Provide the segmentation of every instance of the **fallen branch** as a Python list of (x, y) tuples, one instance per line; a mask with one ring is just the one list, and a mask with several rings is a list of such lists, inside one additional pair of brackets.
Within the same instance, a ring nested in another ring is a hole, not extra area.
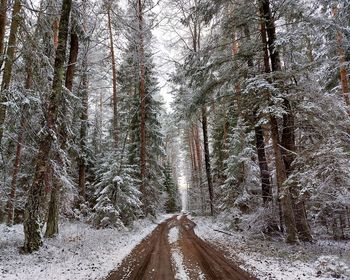
[(227, 235), (234, 236), (234, 235), (229, 232), (228, 232), (221, 230), (217, 229), (213, 229), (214, 231), (222, 233)]

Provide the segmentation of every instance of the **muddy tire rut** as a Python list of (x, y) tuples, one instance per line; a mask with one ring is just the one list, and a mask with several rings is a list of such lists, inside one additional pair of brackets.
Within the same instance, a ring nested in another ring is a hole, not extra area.
[[(138, 245), (134, 249), (122, 262), (118, 268), (110, 273), (106, 280), (172, 280), (174, 279), (189, 280), (205, 279), (210, 280), (243, 280), (258, 279), (241, 269), (234, 263), (225, 257), (223, 252), (198, 237), (194, 231), (195, 223), (190, 220), (184, 215), (179, 220), (175, 216), (158, 225), (156, 229)], [(182, 254), (183, 264), (182, 272), (186, 272), (179, 275), (179, 266), (172, 261), (172, 253), (174, 249)], [(169, 230), (174, 227), (178, 227), (179, 231), (178, 241), (174, 244), (169, 245)]]

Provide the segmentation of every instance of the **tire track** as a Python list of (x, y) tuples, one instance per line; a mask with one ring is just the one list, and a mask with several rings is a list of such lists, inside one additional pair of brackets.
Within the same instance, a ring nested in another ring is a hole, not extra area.
[(206, 242), (197, 236), (194, 231), (195, 223), (191, 221), (185, 216), (180, 219), (181, 243), (182, 249), (189, 265), (194, 266), (198, 265), (202, 271), (205, 279), (216, 280), (253, 280), (257, 279), (238, 267), (238, 266), (231, 261), (225, 258), (223, 253)]
[[(258, 279), (238, 267), (235, 263), (225, 258), (222, 252), (197, 236), (194, 231), (196, 224), (183, 215), (179, 221), (175, 216), (162, 223), (146, 238), (126, 257), (118, 268), (109, 274), (106, 280), (173, 280), (182, 275), (182, 278), (197, 280), (201, 279), (212, 280), (254, 280)], [(169, 230), (176, 225), (179, 229), (179, 236), (172, 234), (169, 235)], [(175, 240), (170, 240), (173, 244), (169, 244), (169, 238)], [(176, 257), (181, 256), (181, 262)], [(178, 253), (178, 256), (174, 253)]]
[(119, 267), (114, 272), (113, 270), (105, 280), (126, 280), (167, 279), (173, 279), (174, 272), (173, 272), (171, 260), (170, 247), (168, 241), (169, 226), (171, 226), (176, 217), (173, 217), (160, 224), (151, 234), (138, 245), (135, 248), (123, 261)]

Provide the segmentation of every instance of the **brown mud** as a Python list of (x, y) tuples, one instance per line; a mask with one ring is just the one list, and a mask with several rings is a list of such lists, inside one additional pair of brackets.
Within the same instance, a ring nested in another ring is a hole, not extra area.
[[(183, 215), (179, 220), (175, 216), (158, 225), (156, 229), (138, 245), (134, 249), (122, 262), (118, 268), (110, 273), (106, 280), (168, 280), (181, 279), (176, 276), (176, 266), (172, 261), (171, 253), (174, 248), (183, 255), (183, 265), (187, 275), (187, 279), (195, 280), (199, 279), (214, 280), (255, 280), (256, 278), (240, 268), (230, 260), (225, 257), (223, 252), (200, 238), (195, 234), (194, 229), (196, 224)], [(175, 244), (170, 245), (168, 238), (169, 230), (175, 226), (179, 228), (179, 238)]]

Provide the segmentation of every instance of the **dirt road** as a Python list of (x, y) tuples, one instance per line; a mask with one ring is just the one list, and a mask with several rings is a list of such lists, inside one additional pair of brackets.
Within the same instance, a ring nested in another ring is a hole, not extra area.
[(200, 279), (213, 280), (252, 280), (257, 278), (250, 275), (224, 256), (224, 254), (213, 246), (198, 237), (194, 231), (195, 223), (184, 216), (178, 218), (175, 216), (162, 223), (145, 239), (133, 250), (129, 256), (124, 259), (121, 265), (106, 278), (106, 280), (146, 280), (150, 279), (155, 280), (171, 280), (175, 279), (184, 280)]

